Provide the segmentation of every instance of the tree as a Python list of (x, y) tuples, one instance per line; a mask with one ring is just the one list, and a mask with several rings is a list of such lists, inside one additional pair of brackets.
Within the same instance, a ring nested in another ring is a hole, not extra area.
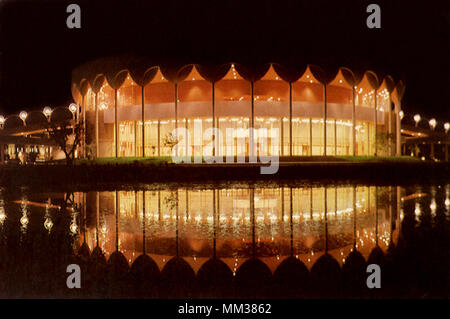
[(169, 133), (163, 138), (162, 143), (163, 141), (163, 146), (168, 147), (172, 150), (174, 146), (178, 144), (179, 141), (175, 135), (171, 133)]
[(72, 129), (70, 121), (65, 121), (61, 123), (50, 123), (48, 128), (49, 136), (50, 140), (54, 141), (61, 149), (64, 153), (66, 158), (66, 163), (69, 165), (73, 164), (75, 156), (75, 152), (77, 148), (81, 144), (83, 133), (83, 125), (82, 121), (78, 122)]
[(389, 152), (389, 146), (393, 143), (395, 136), (393, 133), (379, 132), (378, 131), (376, 135), (377, 143), (377, 152), (382, 154), (385, 155), (390, 155)]

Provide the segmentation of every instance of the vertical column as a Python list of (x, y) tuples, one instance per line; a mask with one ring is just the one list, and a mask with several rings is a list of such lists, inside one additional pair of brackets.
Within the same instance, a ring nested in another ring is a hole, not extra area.
[(137, 121), (133, 121), (134, 123), (134, 154), (136, 157), (140, 155), (138, 155), (137, 138), (137, 127), (138, 129)]
[(356, 202), (356, 187), (355, 184), (352, 188), (352, 201), (353, 219), (353, 250), (356, 250), (356, 239), (357, 241), (356, 234), (356, 216), (357, 218), (356, 209), (357, 211)]
[(212, 156), (215, 156), (216, 154), (217, 140), (216, 132), (215, 127), (216, 129), (215, 116), (215, 84), (213, 81), (212, 86), (212, 119), (213, 137), (213, 143)]
[(395, 112), (396, 120), (396, 150), (395, 155), (397, 156), (401, 156), (401, 120), (399, 114), (399, 113), (401, 109), (401, 102), (399, 101), (398, 103), (394, 103)]
[(281, 125), (280, 126), (280, 134), (279, 141), (282, 142), (278, 144), (281, 144), (281, 153), (280, 151), (281, 156), (284, 156), (284, 126), (283, 117), (281, 117), (280, 120)]
[(100, 206), (99, 208), (100, 202), (100, 193), (98, 192), (96, 192), (96, 247), (99, 247), (99, 220)]
[(95, 106), (95, 132), (96, 150), (96, 158), (99, 158), (99, 119), (98, 100), (98, 95), (99, 94), (95, 93), (95, 102), (94, 100)]
[(145, 199), (146, 193), (145, 189), (142, 193), (143, 199), (142, 203), (143, 207), (142, 212), (142, 218), (143, 236), (143, 247), (142, 247), (144, 256), (146, 253), (146, 236), (145, 232), (146, 224), (145, 226), (146, 210), (146, 201)]
[(289, 212), (290, 220), (290, 255), (293, 256), (294, 252), (294, 245), (293, 228), (293, 203), (292, 198), (293, 200), (292, 192), (292, 188), (290, 188), (290, 208)]
[(335, 117), (334, 122), (334, 147), (335, 149), (334, 154), (335, 156), (339, 155), (337, 153), (337, 122)]
[(119, 219), (120, 211), (119, 194), (117, 190), (115, 193), (115, 243), (116, 251), (119, 251)]
[(142, 129), (142, 157), (145, 157), (145, 97), (144, 86), (142, 86), (141, 89), (141, 103), (142, 101), (141, 110)]
[(293, 106), (292, 97), (292, 82), (289, 82), (289, 156), (293, 156), (293, 147), (292, 122), (292, 110)]
[(251, 81), (251, 118), (250, 125), (251, 123), (250, 129), (249, 140), (250, 138), (249, 145), (250, 150), (249, 155), (249, 161), (251, 161), (254, 157), (255, 156), (254, 149), (254, 83), (255, 82)]
[(83, 117), (83, 157), (87, 158), (86, 157), (86, 110), (85, 99), (85, 95), (83, 95), (82, 98)]
[(310, 142), (309, 144), (310, 152), (309, 152), (310, 154), (308, 155), (312, 156), (312, 150), (313, 146), (312, 137), (312, 118), (309, 118), (309, 134), (310, 132), (309, 137)]
[[(174, 85), (174, 92), (175, 98), (174, 103), (175, 121), (175, 140), (177, 140), (178, 136), (178, 131), (177, 133), (178, 125), (178, 87), (176, 82)], [(179, 155), (178, 153), (177, 155)]]
[[(185, 124), (185, 141), (186, 139), (185, 146), (185, 156), (187, 157), (189, 153), (188, 154), (189, 148), (189, 146), (190, 142), (187, 137), (188, 137), (188, 128), (189, 130), (188, 123), (188, 118), (186, 117), (184, 118)], [(193, 155), (195, 155), (194, 152), (193, 153), (192, 151)]]
[(353, 156), (356, 156), (356, 111), (355, 92), (355, 88), (353, 84), (352, 86), (352, 150)]
[(255, 241), (256, 237), (255, 230), (255, 219), (254, 200), (254, 189), (252, 188), (250, 188), (250, 215), (252, 227), (252, 257), (255, 257), (256, 253)]
[(377, 247), (378, 245), (378, 186), (375, 186), (374, 202), (374, 206), (376, 221), (375, 238), (375, 243)]
[(175, 193), (176, 195), (175, 209), (176, 217), (176, 257), (180, 256), (179, 255), (179, 239), (178, 241), (179, 235), (179, 197), (179, 190), (177, 189)]
[[(217, 233), (216, 224), (216, 191), (215, 189), (211, 190), (213, 191), (213, 259), (216, 259), (216, 237)], [(214, 154), (214, 147), (213, 149), (213, 156)]]
[(323, 156), (327, 156), (327, 98), (326, 85), (324, 82), (323, 87), (323, 115), (323, 120), (324, 126), (323, 130), (324, 138), (323, 143), (324, 141), (324, 147)]
[(388, 106), (389, 110), (388, 115), (388, 144), (389, 156), (391, 156), (393, 155), (392, 148), (392, 105), (390, 97), (390, 93), (388, 93)]
[(115, 123), (114, 121), (115, 127), (115, 157), (118, 158), (118, 154), (119, 148), (118, 149), (119, 143), (118, 127), (118, 123), (117, 104), (117, 89), (114, 89), (114, 115)]
[(160, 150), (160, 121), (158, 118), (157, 129), (157, 140), (158, 146), (157, 144), (158, 151), (158, 155), (159, 157), (161, 153)]
[(377, 156), (377, 118), (377, 89), (375, 89), (374, 92), (374, 156)]
[(325, 233), (325, 253), (329, 252), (328, 251), (328, 231), (327, 214), (327, 209), (328, 211), (327, 202), (327, 188), (325, 185), (324, 190), (324, 209)]

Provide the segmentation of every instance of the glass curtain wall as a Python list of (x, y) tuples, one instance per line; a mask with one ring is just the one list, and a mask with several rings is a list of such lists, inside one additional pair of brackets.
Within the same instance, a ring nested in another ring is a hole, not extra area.
[(301, 78), (292, 84), (292, 99), (293, 111), (292, 128), (293, 154), (294, 156), (323, 155), (323, 85), (316, 79), (308, 68)]
[(211, 133), (212, 123), (212, 84), (206, 80), (200, 75), (194, 66), (190, 73), (183, 81), (178, 84), (178, 96), (179, 104), (178, 104), (180, 127), (184, 127), (188, 131), (189, 142), (183, 144), (186, 148), (181, 154), (189, 154), (192, 156), (211, 156), (213, 152), (213, 138), (212, 134), (203, 134), (206, 132)]
[(327, 86), (327, 155), (353, 155), (352, 144), (352, 131), (353, 127), (352, 120), (352, 115), (353, 101), (352, 88), (345, 79), (341, 71), (339, 71), (335, 78)]
[(110, 86), (106, 80), (105, 80), (99, 91), (97, 95), (99, 123), (99, 157), (115, 157), (115, 141), (114, 118), (114, 89)]
[(356, 117), (356, 141), (357, 147), (356, 155), (363, 155), (368, 156), (374, 154), (375, 139), (374, 118), (375, 96), (375, 90), (371, 87), (366, 74), (360, 83), (356, 86), (355, 91)]
[[(169, 82), (159, 70), (158, 71), (152, 81), (145, 86), (144, 91), (145, 113), (145, 152), (146, 156), (171, 156), (172, 149), (171, 144), (176, 138), (172, 133), (175, 128), (175, 97), (174, 84)], [(138, 141), (142, 141), (141, 133), (138, 133)], [(178, 116), (178, 121), (180, 120)]]
[(215, 83), (215, 100), (217, 119), (217, 126), (222, 133), (223, 137), (222, 154), (225, 156), (249, 156), (249, 130), (251, 118), (251, 83), (239, 75), (234, 65), (231, 65), (230, 70), (222, 79)]
[(256, 155), (276, 155), (280, 156), (289, 155), (289, 83), (282, 80), (271, 66), (266, 74), (259, 80), (254, 83), (254, 102), (255, 124), (255, 131), (257, 132), (261, 129), (265, 129), (265, 136), (258, 136), (258, 133), (255, 133), (256, 145)]
[(140, 153), (137, 147), (138, 136), (137, 135), (138, 129), (142, 127), (139, 123), (143, 121), (137, 121), (141, 118), (142, 92), (141, 87), (135, 83), (129, 74), (128, 74), (124, 82), (117, 92), (118, 104), (118, 118), (119, 126), (118, 130), (119, 134), (119, 157), (127, 157), (138, 156)]
[[(184, 80), (177, 84), (177, 114), (175, 114), (175, 85), (167, 80), (159, 69), (151, 82), (144, 87), (144, 102), (145, 120), (142, 124), (142, 89), (128, 74), (123, 84), (117, 91), (118, 109), (119, 157), (142, 156), (142, 128), (145, 127), (145, 156), (171, 156), (173, 146), (178, 143), (188, 147), (180, 150), (180, 155), (188, 153), (195, 156), (207, 156), (212, 154), (212, 94), (212, 84), (203, 78), (194, 66)], [(352, 89), (340, 71), (334, 80), (327, 85), (327, 121), (324, 123), (323, 86), (307, 68), (301, 78), (292, 84), (292, 156), (324, 155), (324, 124), (326, 129), (327, 155), (352, 155)], [(270, 155), (289, 156), (290, 147), (289, 106), (289, 83), (282, 80), (271, 66), (263, 77), (254, 83), (255, 155)], [(215, 125), (220, 131), (217, 155), (232, 156), (249, 156), (249, 129), (251, 121), (251, 83), (243, 78), (232, 64), (227, 74), (215, 84)], [(375, 151), (375, 132), (374, 121), (375, 93), (366, 76), (355, 88), (355, 115), (356, 155), (373, 155)], [(97, 95), (98, 113), (99, 157), (115, 157), (114, 133), (114, 90), (105, 80)], [(389, 94), (383, 83), (377, 92), (378, 124), (378, 148), (380, 155), (387, 154), (387, 145)], [(88, 142), (95, 143), (95, 95), (90, 87), (85, 96)], [(184, 143), (181, 136), (174, 136), (175, 118), (179, 128), (187, 128), (190, 143)], [(267, 136), (258, 136), (259, 129), (266, 129)]]

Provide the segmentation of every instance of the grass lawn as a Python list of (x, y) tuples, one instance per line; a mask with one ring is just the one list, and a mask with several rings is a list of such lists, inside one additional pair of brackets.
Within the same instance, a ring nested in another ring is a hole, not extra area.
[(170, 163), (172, 162), (171, 157), (167, 156), (167, 157), (124, 157), (118, 158), (112, 157), (92, 159), (93, 160), (83, 159), (75, 160), (75, 164), (87, 164), (100, 165), (123, 164), (131, 164), (135, 163), (144, 164), (157, 164)]
[[(280, 157), (280, 161), (285, 163), (294, 162), (296, 163), (301, 162), (310, 163), (319, 162), (350, 162), (361, 163), (368, 162), (375, 163), (392, 162), (399, 163), (403, 162), (407, 163), (416, 162), (420, 162), (422, 161), (418, 158), (407, 156), (396, 157), (394, 156), (385, 157), (365, 156), (296, 156), (292, 157)], [(95, 159), (91, 160), (85, 159), (80, 159), (75, 161), (75, 165), (80, 164), (103, 165), (128, 164), (134, 164), (132, 163), (140, 164), (157, 165), (167, 163), (173, 163), (173, 162), (170, 156), (162, 156), (160, 157), (130, 157), (116, 158), (112, 157)]]

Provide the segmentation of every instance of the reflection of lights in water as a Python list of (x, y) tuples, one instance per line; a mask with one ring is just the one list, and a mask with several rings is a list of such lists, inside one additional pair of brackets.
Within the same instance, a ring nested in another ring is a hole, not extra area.
[(4, 209), (2, 206), (0, 209), (0, 224), (3, 224), (6, 218), (6, 213), (5, 215)]
[(76, 223), (73, 222), (70, 226), (69, 228), (70, 228), (71, 233), (75, 234), (77, 233), (78, 225), (77, 227)]
[(28, 225), (29, 221), (28, 217), (26, 216), (28, 215), (23, 215), (20, 220), (21, 225), (24, 227), (26, 227)]
[(420, 204), (418, 203), (415, 204), (415, 208), (414, 212), (416, 216), (418, 216), (422, 213), (421, 212)]
[(51, 219), (50, 218), (46, 218), (46, 220), (44, 222), (44, 228), (49, 231), (51, 231), (52, 227), (53, 227), (53, 223)]
[[(211, 190), (199, 191), (188, 191), (188, 197), (184, 196), (184, 190), (180, 190), (181, 194), (178, 198), (179, 216), (179, 221), (184, 221), (179, 236), (188, 239), (193, 238), (203, 241), (208, 241), (213, 232), (213, 223), (218, 221), (225, 223), (218, 225), (217, 236), (220, 241), (224, 238), (233, 246), (233, 250), (245, 254), (249, 253), (250, 242), (250, 223), (252, 219), (250, 215), (250, 197), (246, 189), (229, 191), (230, 199), (226, 198), (227, 192), (223, 191), (217, 195), (220, 202), (220, 215), (215, 222), (212, 211), (213, 196)], [(302, 233), (309, 234), (313, 242), (322, 237), (324, 212), (324, 195), (314, 191), (313, 202), (313, 213), (315, 217), (313, 222), (308, 221), (311, 212), (309, 188), (301, 188), (293, 192), (293, 215), (289, 213), (290, 200), (285, 191), (283, 198), (280, 191), (276, 189), (265, 189), (258, 195), (260, 203), (253, 206), (255, 210), (256, 232), (259, 247), (263, 249), (271, 248), (270, 256), (276, 261), (277, 255), (281, 261), (286, 255), (280, 254), (283, 250), (271, 246), (277, 237), (277, 243), (285, 241), (289, 236), (289, 228), (287, 228), (291, 215), (294, 222), (295, 247), (301, 247), (304, 240)], [(343, 253), (338, 260), (345, 256), (351, 243), (348, 234), (352, 233), (352, 226), (348, 222), (353, 220), (353, 205), (351, 189), (338, 188), (338, 199), (335, 209), (334, 196), (329, 197), (328, 206), (332, 211), (328, 211), (328, 221), (333, 230), (328, 236), (340, 236), (334, 233), (334, 227), (338, 227), (338, 232), (346, 233), (346, 237), (339, 237), (339, 243), (337, 249), (343, 249)], [(158, 193), (147, 192), (146, 199), (146, 206), (159, 208), (155, 210), (145, 209), (150, 217), (150, 222), (146, 224), (147, 235), (149, 239), (174, 238), (175, 224), (175, 208), (166, 206), (164, 201), (158, 206)], [(356, 214), (358, 217), (357, 242), (359, 246), (370, 250), (374, 241), (374, 232), (369, 237), (369, 231), (375, 227), (365, 224), (374, 222), (374, 201), (363, 200), (367, 193), (367, 188), (364, 192), (357, 189), (358, 207)], [(129, 248), (130, 255), (134, 251), (135, 243), (130, 236), (141, 236), (132, 225), (135, 220), (135, 194), (124, 197), (122, 192), (119, 192), (121, 207), (127, 207), (121, 214), (121, 235), (124, 248)], [(109, 221), (112, 217), (105, 213), (105, 217), (100, 217), (99, 225), (103, 232), (103, 236), (99, 236), (99, 244), (108, 253), (114, 249), (115, 237), (114, 224)], [(311, 251), (306, 256), (299, 255), (301, 259), (311, 257), (312, 262), (323, 252), (323, 248), (317, 247), (312, 243), (305, 246)], [(386, 216), (380, 213), (379, 228), (380, 234), (384, 223), (389, 223)], [(384, 249), (385, 238), (380, 235), (378, 239)], [(186, 207), (189, 211), (189, 217), (183, 212)], [(160, 195), (163, 199), (166, 193), (162, 190)], [(366, 207), (369, 214), (361, 214)], [(142, 202), (138, 202), (139, 212), (142, 206)], [(142, 222), (142, 212), (137, 218)], [(189, 197), (188, 206), (184, 200)], [(318, 249), (312, 253), (311, 247)], [(142, 196), (137, 196), (138, 200), (142, 200)], [(303, 229), (298, 233), (297, 228)], [(364, 236), (363, 241), (358, 238)], [(163, 245), (164, 241), (156, 245)], [(363, 202), (365, 207), (360, 208)], [(107, 242), (106, 246), (102, 245)]]
[(436, 211), (437, 207), (435, 199), (432, 199), (432, 200), (430, 204), (430, 209), (432, 214), (434, 214)]

